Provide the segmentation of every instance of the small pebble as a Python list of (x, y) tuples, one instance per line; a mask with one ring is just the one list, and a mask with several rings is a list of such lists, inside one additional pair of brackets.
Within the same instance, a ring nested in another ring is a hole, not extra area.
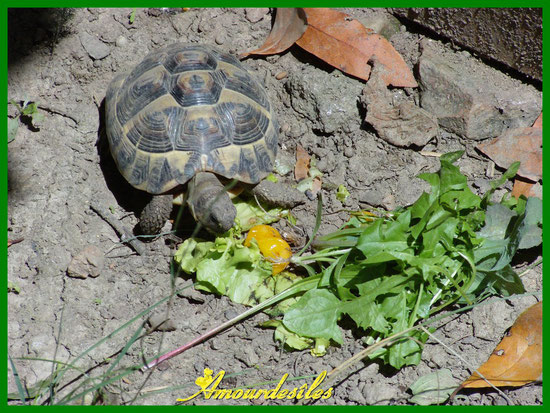
[(215, 38), (215, 40), (216, 44), (221, 45), (225, 43), (226, 39), (226, 33), (223, 31), (219, 31)]
[(287, 123), (283, 123), (281, 126), (281, 132), (283, 133), (287, 133), (290, 129), (290, 125)]
[(353, 157), (355, 153), (352, 147), (346, 147), (344, 150), (344, 155), (348, 158), (349, 158)]
[(263, 19), (264, 16), (269, 12), (269, 8), (245, 8), (245, 16), (248, 21), (252, 23), (255, 23)]
[(118, 47), (123, 47), (127, 45), (128, 43), (128, 42), (127, 38), (121, 35), (116, 39), (115, 44)]
[(288, 72), (286, 71), (281, 71), (275, 75), (275, 77), (277, 80), (281, 80), (287, 77), (288, 76)]
[(99, 60), (104, 58), (110, 54), (110, 50), (108, 46), (97, 38), (98, 37), (93, 36), (86, 32), (82, 32), (79, 36), (80, 41), (83, 47), (91, 58), (94, 60)]
[(93, 245), (88, 245), (72, 259), (67, 269), (67, 275), (70, 277), (84, 279), (88, 277), (95, 277), (99, 276), (104, 266), (105, 260), (103, 252), (97, 247)]
[(167, 332), (176, 330), (176, 327), (172, 319), (166, 319), (164, 314), (154, 314), (149, 317), (147, 321), (150, 327), (157, 331), (163, 331)]

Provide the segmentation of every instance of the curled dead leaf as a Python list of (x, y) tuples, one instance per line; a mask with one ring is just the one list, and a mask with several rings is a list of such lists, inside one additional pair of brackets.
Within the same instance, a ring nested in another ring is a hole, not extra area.
[(539, 380), (542, 374), (542, 302), (538, 302), (522, 313), (517, 319), (507, 334), (502, 340), (485, 363), (460, 386), (460, 388), (481, 388), (490, 386), (477, 372), (481, 374), (495, 386), (499, 387), (508, 386), (521, 386)]
[(322, 186), (322, 182), (321, 177), (318, 176), (314, 178), (313, 179), (311, 192), (313, 196), (316, 196), (319, 191), (320, 191)]
[(534, 183), (530, 181), (524, 179), (520, 177), (516, 177), (514, 181), (513, 189), (512, 190), (511, 195), (518, 199), (522, 195), (526, 197), (535, 196), (532, 190)]
[(532, 126), (534, 128), (542, 129), (542, 111), (541, 113)]
[(412, 73), (400, 55), (388, 41), (345, 13), (327, 8), (304, 8), (307, 18), (307, 28), (302, 37), (297, 40), (296, 44), (335, 67), (344, 72), (364, 80), (369, 79), (371, 69), (368, 63), (374, 55), (385, 69), (383, 78), (387, 85), (392, 85), (398, 87), (417, 87), (418, 85)]
[(303, 9), (299, 8), (277, 8), (273, 26), (269, 36), (261, 47), (252, 51), (243, 53), (238, 56), (242, 59), (252, 54), (263, 55), (268, 55), (280, 53), (287, 49), (291, 46), (302, 36), (306, 29), (307, 25), (306, 17)]
[(508, 168), (513, 162), (518, 161), (522, 162), (517, 174), (523, 177), (536, 182), (542, 179), (542, 129), (533, 127), (527, 127), (512, 129), (487, 143), (481, 143), (476, 148), (486, 155), (502, 168)]

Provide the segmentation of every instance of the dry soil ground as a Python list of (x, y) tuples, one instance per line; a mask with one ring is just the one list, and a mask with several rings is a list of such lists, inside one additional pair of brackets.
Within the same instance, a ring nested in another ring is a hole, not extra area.
[[(17, 359), (31, 357), (68, 362), (170, 293), (170, 261), (175, 249), (165, 236), (147, 244), (148, 254), (138, 255), (121, 241), (110, 225), (89, 207), (92, 201), (109, 209), (115, 218), (132, 229), (141, 205), (139, 195), (123, 182), (97, 143), (103, 128), (103, 102), (107, 86), (115, 73), (130, 69), (150, 51), (176, 41), (217, 44), (221, 49), (234, 54), (261, 46), (271, 27), (271, 14), (268, 9), (137, 10), (131, 23), (132, 9), (75, 9), (71, 13), (15, 10), (10, 12), (8, 99), (36, 101), (45, 117), (38, 129), (22, 124), (14, 141), (9, 144), (8, 238), (24, 240), (8, 249), (8, 278), (19, 290), (8, 294), (8, 347), (21, 379), (29, 389), (52, 374), (51, 362)], [(342, 210), (360, 209), (370, 203), (389, 207), (412, 204), (427, 186), (416, 175), (439, 168), (437, 158), (422, 155), (418, 149), (398, 148), (380, 139), (363, 121), (365, 113), (357, 101), (365, 84), (329, 67), (295, 46), (281, 55), (247, 59), (245, 63), (265, 84), (281, 124), (280, 160), (292, 164), (298, 142), (316, 159), (327, 187), (323, 189), (325, 216), (321, 229), (324, 233), (341, 225), (350, 215)], [(293, 377), (315, 375), (338, 365), (364, 347), (349, 333), (343, 347), (330, 349), (327, 355), (319, 359), (308, 352), (285, 352), (273, 339), (272, 331), (256, 327), (268, 317), (260, 314), (160, 366), (150, 376), (137, 372), (108, 385), (104, 403), (170, 405), (195, 390), (194, 380), (207, 368), (236, 374), (226, 385), (251, 385), (276, 380), (286, 373)], [(358, 364), (335, 387), (333, 397), (317, 404), (408, 404), (408, 387), (419, 377), (438, 368), (449, 368), (458, 383), (470, 374), (466, 365), (443, 346), (430, 339), (427, 344), (420, 365), (394, 371), (376, 362)], [(537, 300), (533, 296), (497, 301), (448, 320), (435, 334), (475, 367), (484, 362), (516, 316)], [(168, 311), (176, 330), (148, 335), (132, 347), (119, 366), (139, 365), (142, 351), (152, 356), (162, 340), (162, 350), (171, 350), (244, 310), (226, 299), (199, 293), (173, 298)], [(488, 160), (475, 151), (474, 143), (443, 130), (422, 149), (441, 153), (465, 148), (466, 154), (458, 163), (475, 190), (486, 189)], [(109, 365), (102, 365), (127, 343), (145, 317), (116, 334), (75, 363), (92, 378), (104, 373)], [(99, 276), (82, 279), (66, 276), (71, 259), (91, 245), (99, 249)], [(421, 33), (398, 24), (390, 39), (412, 69), (417, 62)], [(452, 404), (486, 405), (507, 403), (495, 391), (472, 391), (456, 397)], [(503, 390), (515, 404), (542, 405), (542, 385)], [(310, 234), (315, 221), (315, 200), (293, 210), (299, 227)], [(350, 14), (364, 22), (388, 18), (387, 10), (347, 9)], [(539, 265), (522, 277), (528, 291), (542, 291), (542, 269)], [(337, 199), (335, 188), (343, 183), (352, 193), (343, 206)], [(71, 388), (65, 386), (79, 373), (74, 369), (61, 380), (59, 398)], [(8, 392), (17, 391), (12, 368), (8, 368)], [(437, 46), (451, 53), (465, 53), (436, 39)], [(414, 90), (409, 96), (396, 88), (396, 98), (416, 99)], [(268, 402), (227, 401), (233, 405)], [(523, 266), (535, 261), (536, 256), (518, 263)], [(197, 398), (193, 404), (214, 403)], [(164, 315), (164, 304), (154, 310)], [(15, 107), (9, 106), (9, 115), (15, 115)], [(284, 71), (288, 75), (280, 80), (277, 75)], [(178, 287), (189, 281), (177, 279)], [(466, 53), (468, 59), (479, 60)]]

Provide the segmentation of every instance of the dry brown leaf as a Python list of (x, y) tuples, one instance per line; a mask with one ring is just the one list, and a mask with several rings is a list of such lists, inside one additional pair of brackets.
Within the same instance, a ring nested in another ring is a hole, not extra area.
[(542, 179), (542, 129), (537, 127), (526, 127), (524, 128), (517, 128), (509, 130), (499, 137), (489, 142), (480, 144), (476, 147), (495, 162), (499, 166), (503, 168), (508, 168), (513, 162), (518, 161), (522, 162), (517, 174), (523, 177), (536, 182)]
[(310, 157), (302, 146), (298, 144), (296, 150), (295, 178), (298, 182), (308, 177), (309, 169)]
[(542, 111), (541, 113), (532, 126), (534, 128), (542, 129)]
[(314, 196), (321, 190), (322, 185), (322, 181), (320, 177), (315, 177), (312, 182), (312, 187), (311, 191)]
[[(510, 330), (495, 349), (487, 361), (477, 370), (496, 387), (511, 386), (521, 386), (539, 380), (542, 373), (542, 302), (538, 302), (525, 311), (519, 316)], [(490, 385), (475, 372), (462, 384), (460, 388), (477, 388), (490, 387)]]
[(305, 8), (307, 19), (307, 29), (301, 38), (297, 40), (296, 44), (328, 63), (344, 72), (367, 81), (370, 75), (370, 67), (367, 63), (375, 56), (378, 62), (382, 64), (385, 70), (383, 78), (386, 84), (398, 87), (417, 87), (418, 85), (412, 73), (400, 55), (386, 39), (367, 28), (347, 14), (327, 8)]
[(280, 53), (292, 46), (303, 34), (306, 30), (307, 24), (305, 13), (302, 8), (277, 8), (273, 26), (271, 32), (263, 45), (259, 48), (253, 51), (243, 53), (239, 55), (240, 59), (252, 54), (267, 55)]
[(526, 197), (535, 196), (535, 195), (532, 191), (534, 184), (533, 182), (524, 179), (520, 177), (516, 177), (514, 181), (513, 189), (512, 190), (511, 195), (518, 199), (522, 194)]

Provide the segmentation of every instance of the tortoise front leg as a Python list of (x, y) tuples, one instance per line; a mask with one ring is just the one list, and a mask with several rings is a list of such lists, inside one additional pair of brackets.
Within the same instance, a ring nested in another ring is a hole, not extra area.
[(140, 215), (139, 222), (139, 228), (141, 233), (145, 235), (155, 235), (159, 233), (170, 216), (173, 206), (173, 195), (155, 195), (147, 205), (145, 206)]

